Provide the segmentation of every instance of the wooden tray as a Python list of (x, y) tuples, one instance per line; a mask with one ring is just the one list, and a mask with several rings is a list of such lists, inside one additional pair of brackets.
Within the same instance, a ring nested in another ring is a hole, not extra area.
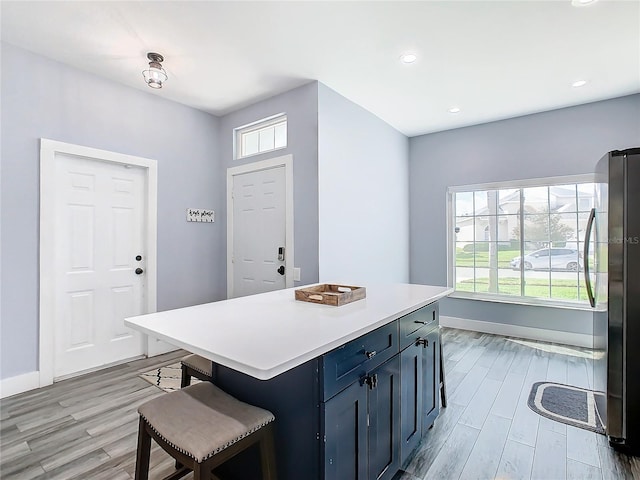
[(366, 291), (365, 287), (331, 284), (321, 284), (314, 286), (295, 290), (295, 299), (308, 302), (335, 306), (339, 306), (366, 298)]

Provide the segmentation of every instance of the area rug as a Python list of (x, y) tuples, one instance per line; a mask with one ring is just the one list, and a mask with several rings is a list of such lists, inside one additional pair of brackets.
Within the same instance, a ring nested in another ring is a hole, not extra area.
[(596, 408), (596, 397), (604, 394), (581, 388), (562, 384), (547, 382), (538, 382), (533, 384), (528, 400), (528, 406), (535, 412), (552, 420), (588, 430), (604, 435), (605, 431)]
[[(175, 391), (180, 389), (181, 381), (181, 363), (175, 363), (152, 370), (139, 375), (142, 378), (154, 385), (167, 392)], [(200, 382), (199, 379), (192, 377), (191, 383), (192, 385)]]

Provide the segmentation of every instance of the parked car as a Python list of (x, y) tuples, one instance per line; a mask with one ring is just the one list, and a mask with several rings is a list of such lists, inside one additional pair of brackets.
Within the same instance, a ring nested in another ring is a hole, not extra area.
[[(580, 252), (576, 249), (564, 248), (544, 248), (528, 254), (524, 256), (524, 268), (528, 270), (533, 269), (545, 270), (554, 269), (561, 269), (575, 271), (583, 269), (583, 263)], [(510, 264), (513, 269), (520, 270), (521, 256), (511, 259)]]

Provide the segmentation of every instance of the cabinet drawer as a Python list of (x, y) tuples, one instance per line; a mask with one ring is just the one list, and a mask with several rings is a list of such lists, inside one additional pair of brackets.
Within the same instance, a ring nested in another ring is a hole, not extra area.
[(367, 372), (381, 364), (399, 352), (398, 337), (398, 324), (396, 320), (388, 324), (358, 338), (322, 356), (322, 375), (324, 387), (323, 401), (330, 398), (354, 382), (365, 376)]
[(424, 338), (432, 329), (438, 326), (439, 311), (437, 302), (423, 307), (399, 319), (400, 345), (400, 350), (402, 350), (415, 342), (418, 337)]

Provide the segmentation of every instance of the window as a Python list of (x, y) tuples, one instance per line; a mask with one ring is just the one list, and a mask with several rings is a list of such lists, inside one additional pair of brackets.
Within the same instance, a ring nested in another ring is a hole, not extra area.
[(455, 288), (453, 296), (506, 302), (572, 306), (587, 306), (588, 302), (584, 278), (583, 256), (586, 227), (590, 211), (594, 204), (593, 176), (576, 176), (494, 184), (454, 187), (448, 189), (451, 228), (449, 264), (451, 283)]
[(279, 114), (274, 116), (234, 129), (235, 145), (235, 158), (240, 159), (258, 154), (276, 150), (286, 148), (287, 144), (287, 119), (286, 114)]

